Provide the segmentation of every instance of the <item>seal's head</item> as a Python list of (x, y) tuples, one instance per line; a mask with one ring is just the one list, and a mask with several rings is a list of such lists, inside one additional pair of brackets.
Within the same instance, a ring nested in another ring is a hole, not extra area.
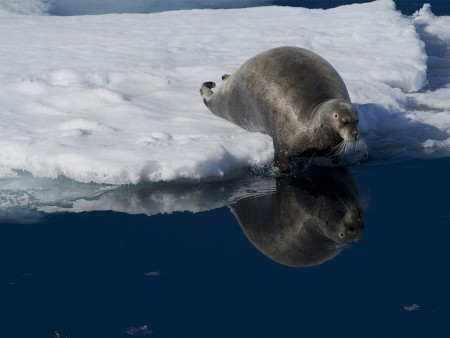
[(358, 130), (358, 124), (359, 122), (358, 113), (355, 107), (349, 102), (341, 100), (335, 103), (335, 106), (332, 113), (335, 127), (344, 141), (349, 142), (357, 141), (360, 138)]
[(358, 122), (359, 124), (358, 112), (352, 103), (348, 101), (340, 99), (333, 99), (324, 102), (318, 106), (318, 112), (322, 115), (323, 123), (325, 123), (340, 135), (341, 139), (347, 142), (353, 142), (359, 140), (360, 136), (358, 130)]
[(332, 128), (339, 136), (341, 140), (332, 150), (332, 154), (341, 159), (345, 159), (351, 162), (356, 162), (366, 158), (368, 152), (367, 147), (364, 141), (361, 137), (358, 128), (359, 121), (358, 112), (354, 105), (350, 101), (339, 99), (334, 99), (325, 102), (319, 106), (320, 111), (326, 124), (332, 127)]

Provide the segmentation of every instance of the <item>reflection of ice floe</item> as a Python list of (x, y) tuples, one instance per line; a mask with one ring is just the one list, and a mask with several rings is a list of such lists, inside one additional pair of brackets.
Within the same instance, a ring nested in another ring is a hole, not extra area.
[(206, 211), (226, 206), (231, 196), (235, 194), (243, 194), (236, 191), (245, 180), (253, 178), (244, 178), (236, 180), (229, 180), (197, 183), (193, 182), (150, 183), (133, 186), (122, 186), (107, 192), (101, 194), (94, 198), (85, 198), (75, 199), (71, 201), (70, 205), (55, 205), (51, 204), (45, 205), (41, 204), (38, 210), (46, 212), (62, 212), (109, 211), (124, 212), (130, 214), (143, 214), (147, 215), (164, 214), (186, 211), (193, 212), (199, 212)]
[(59, 177), (55, 179), (43, 178), (34, 178), (29, 173), (23, 172), (18, 172), (16, 177), (0, 180), (0, 222), (17, 222), (26, 223), (38, 221), (42, 216), (38, 209), (50, 205), (57, 208), (63, 208), (72, 206), (73, 201), (81, 198), (86, 199), (91, 199), (115, 187), (111, 186), (96, 184), (86, 184), (74, 181), (64, 177)]
[[(363, 215), (367, 203), (361, 196), (350, 172), (344, 167), (319, 167), (310, 164), (306, 166), (299, 166), (295, 176), (259, 176), (251, 174), (228, 180), (197, 183), (191, 182), (175, 182), (122, 187), (104, 192), (92, 198), (75, 199), (66, 205), (39, 204), (39, 210), (47, 212), (81, 212), (97, 210), (109, 210), (134, 214), (143, 214), (150, 215), (183, 211), (197, 212), (210, 210), (228, 205), (250, 241), (262, 252), (279, 263), (295, 266), (307, 266), (320, 264), (338, 255), (345, 247), (358, 241), (362, 235), (364, 226)], [(159, 269), (145, 273), (148, 277), (160, 275)]]
[[(130, 214), (139, 214), (152, 215), (186, 211), (193, 212), (202, 212), (226, 206), (230, 200), (244, 197), (250, 194), (264, 193), (274, 188), (273, 183), (262, 182), (249, 171), (237, 172), (236, 177), (219, 180), (196, 182), (191, 180), (187, 181), (148, 183), (137, 185), (114, 186), (91, 183), (80, 183), (64, 177), (53, 179), (32, 177), (29, 173), (19, 172), (17, 177), (0, 180), (0, 222), (31, 222), (39, 220), (43, 213), (68, 212), (109, 211), (122, 212)], [(246, 188), (251, 181), (252, 187)]]

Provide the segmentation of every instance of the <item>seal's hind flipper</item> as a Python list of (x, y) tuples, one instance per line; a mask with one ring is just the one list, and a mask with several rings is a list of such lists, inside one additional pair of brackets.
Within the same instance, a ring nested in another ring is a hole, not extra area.
[(224, 81), (228, 79), (231, 75), (229, 74), (225, 74), (223, 75), (222, 76), (222, 80)]
[(208, 87), (206, 88), (211, 89), (215, 88), (216, 85), (215, 82), (209, 81), (211, 82), (205, 82), (202, 84), (202, 88), (204, 87)]
[(213, 82), (204, 82), (200, 90), (200, 94), (202, 95), (204, 103), (207, 104), (211, 98), (214, 93), (211, 89), (215, 87), (217, 85)]

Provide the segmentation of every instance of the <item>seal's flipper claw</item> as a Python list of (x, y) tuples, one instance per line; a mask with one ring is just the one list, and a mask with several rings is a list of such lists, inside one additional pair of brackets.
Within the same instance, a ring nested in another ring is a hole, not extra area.
[(211, 82), (204, 82), (202, 86), (202, 87), (206, 87), (210, 89), (212, 89), (216, 87), (216, 86), (215, 82), (209, 81)]
[(210, 89), (215, 88), (216, 84), (213, 82), (204, 82), (200, 90), (200, 94), (202, 95), (204, 103), (207, 104), (208, 104), (209, 101), (214, 93), (212, 93), (214, 92)]

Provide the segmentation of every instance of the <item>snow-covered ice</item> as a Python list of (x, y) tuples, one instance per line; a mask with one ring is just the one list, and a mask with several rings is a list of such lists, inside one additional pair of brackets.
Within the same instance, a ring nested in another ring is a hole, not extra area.
[[(27, 198), (6, 187), (28, 176), (45, 179), (55, 179), (61, 176), (87, 185), (87, 195), (94, 193), (88, 183), (107, 184), (135, 184), (145, 181), (164, 181), (221, 177), (241, 168), (268, 166), (273, 160), (272, 139), (266, 135), (248, 132), (211, 114), (203, 103), (198, 91), (203, 81), (219, 81), (222, 74), (231, 73), (250, 57), (266, 49), (284, 45), (300, 46), (320, 54), (339, 70), (360, 113), (361, 130), (369, 145), (372, 158), (382, 159), (391, 155), (410, 156), (439, 151), (448, 156), (450, 152), (450, 17), (436, 17), (428, 5), (410, 17), (402, 16), (391, 0), (383, 0), (322, 10), (272, 6), (240, 9), (175, 11), (149, 14), (118, 14), (62, 17), (45, 15), (45, 2), (25, 0), (19, 9), (12, 0), (0, 5), (0, 183), (10, 193), (3, 204), (23, 204)], [(105, 188), (99, 184), (94, 190), (99, 193)]]

